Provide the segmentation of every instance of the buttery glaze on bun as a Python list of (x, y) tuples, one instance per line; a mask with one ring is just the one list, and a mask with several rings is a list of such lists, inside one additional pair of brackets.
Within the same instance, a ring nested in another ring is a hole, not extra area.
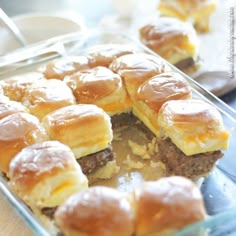
[(117, 190), (106, 187), (98, 186), (96, 187), (91, 187), (76, 194), (68, 198), (57, 210), (55, 214), (55, 219), (56, 223), (64, 234), (67, 236), (79, 236), (85, 235), (90, 236), (94, 235), (99, 236), (129, 236), (134, 234), (134, 211), (131, 206), (125, 195)]
[(43, 67), (39, 69), (44, 75), (47, 79), (56, 79), (63, 80), (65, 76), (75, 73), (77, 71), (79, 71), (90, 68), (88, 58), (85, 56), (67, 56), (55, 60), (48, 63)]
[(45, 141), (28, 146), (22, 149), (11, 161), (9, 169), (10, 185), (15, 192), (30, 206), (34, 208), (54, 207), (59, 205), (67, 198), (74, 193), (88, 187), (88, 181), (85, 175), (83, 174), (79, 165), (76, 161), (73, 153), (68, 146), (56, 141)]
[(169, 17), (160, 17), (150, 23), (145, 25), (139, 29), (139, 33), (140, 39), (143, 43), (145, 45), (151, 49), (172, 64), (174, 64), (181, 69), (186, 67), (193, 66), (197, 59), (198, 55), (198, 46), (199, 44), (196, 32), (192, 25), (188, 22), (184, 22), (178, 19)]
[(196, 179), (203, 176), (207, 176), (213, 168), (217, 160), (223, 157), (222, 149), (227, 149), (229, 142), (229, 132), (224, 128), (221, 115), (217, 109), (204, 101), (192, 99), (194, 100), (183, 100), (169, 101), (164, 104), (159, 111), (158, 120), (159, 127), (164, 138), (158, 141), (158, 157), (165, 165), (168, 174), (185, 176), (192, 179)]
[(0, 94), (0, 119), (1, 119), (9, 115), (20, 112), (29, 112), (29, 111), (22, 103), (14, 101), (9, 100), (8, 97), (2, 96)]
[(62, 81), (55, 79), (49, 79), (51, 80), (46, 80), (43, 82), (29, 86), (27, 90), (25, 92), (23, 97), (22, 98), (22, 103), (29, 109), (30, 113), (36, 116), (40, 119), (44, 117), (47, 114), (59, 108), (74, 104), (75, 104), (75, 98), (70, 88)]
[(72, 105), (62, 108), (50, 113), (43, 118), (42, 122), (51, 140), (57, 140), (69, 146), (72, 150), (83, 171), (86, 175), (90, 175), (89, 177), (90, 183), (98, 179), (106, 179), (111, 178), (114, 174), (118, 172), (119, 168), (116, 164), (111, 146), (113, 135), (110, 118), (103, 110), (95, 105), (89, 104), (78, 104), (76, 105)]
[(126, 87), (131, 98), (132, 99), (135, 95), (139, 86), (147, 80), (154, 76), (155, 75), (166, 72), (171, 70), (167, 64), (162, 59), (150, 54), (144, 53), (136, 53), (132, 54), (124, 55), (116, 59), (111, 63), (109, 68), (120, 75), (122, 78)]
[(189, 1), (183, 0), (160, 0), (158, 5), (158, 9), (161, 15), (166, 16), (175, 17), (180, 19), (184, 21), (189, 21), (193, 23), (197, 31), (201, 33), (208, 32), (210, 29), (210, 25), (209, 23), (211, 14), (212, 14), (216, 7), (218, 1), (216, 0), (187, 0)]
[(44, 141), (48, 139), (48, 137), (44, 129), (41, 125), (38, 119), (34, 116), (30, 114), (22, 112), (18, 112), (20, 113), (11, 114), (0, 120), (0, 166), (0, 170), (8, 174), (9, 166), (10, 162), (15, 155), (25, 147), (38, 142)]
[(222, 118), (218, 110), (213, 106), (201, 100), (191, 99), (193, 100), (183, 100), (169, 101), (164, 104), (159, 112), (158, 121), (161, 128), (165, 136), (170, 138), (175, 145), (187, 155), (192, 155), (200, 153), (216, 151), (216, 150), (227, 149), (228, 145), (229, 137), (229, 132), (224, 129)]
[(34, 84), (38, 84), (46, 80), (43, 75), (42, 73), (36, 72), (29, 72), (13, 76), (0, 81), (0, 87), (3, 89), (4, 95), (8, 97), (12, 100), (16, 101), (21, 102), (22, 98), (24, 95), (24, 94), (30, 86)]
[(78, 103), (87, 104), (95, 104), (100, 107), (104, 110), (110, 115), (118, 114), (124, 112), (131, 110), (131, 103), (121, 78), (118, 74), (113, 73), (110, 69), (105, 67), (99, 66), (98, 67), (80, 72), (78, 72), (70, 76), (67, 76), (64, 80), (67, 84), (72, 90), (75, 97)]
[(133, 191), (133, 200), (136, 211), (136, 216), (135, 235), (140, 236), (152, 235), (159, 236), (164, 236), (171, 235), (175, 232), (194, 222), (205, 219), (206, 217), (206, 213), (202, 196), (200, 191), (197, 186), (195, 186), (193, 182), (183, 177), (174, 176), (172, 177), (164, 177), (154, 182), (146, 182), (138, 188)]
[(90, 66), (93, 67), (100, 66), (109, 67), (110, 63), (115, 59), (121, 56), (126, 54), (130, 54), (136, 52), (137, 50), (133, 45), (125, 44), (112, 43), (108, 43), (106, 44), (102, 44), (94, 46), (88, 49), (89, 50), (85, 53), (88, 57), (90, 62)]
[(172, 72), (167, 72), (155, 76), (150, 79), (142, 84), (139, 88), (137, 92), (133, 106), (133, 113), (158, 137), (160, 137), (158, 121), (157, 119), (159, 110), (164, 103), (169, 100), (190, 99), (192, 96), (192, 94), (190, 86), (180, 73)]

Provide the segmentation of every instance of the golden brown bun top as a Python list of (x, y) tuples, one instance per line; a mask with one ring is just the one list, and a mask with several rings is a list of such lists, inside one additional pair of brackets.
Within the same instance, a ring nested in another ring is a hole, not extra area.
[(11, 180), (12, 184), (17, 185), (19, 189), (23, 192), (34, 187), (37, 183), (43, 181), (44, 179), (55, 175), (59, 172), (63, 172), (64, 170), (74, 166), (74, 162), (75, 158), (72, 152), (69, 147), (59, 142), (55, 141), (45, 141), (28, 146), (21, 150), (12, 160), (10, 164), (9, 171), (9, 176)]
[(94, 123), (94, 121), (98, 122), (100, 121), (108, 118), (107, 114), (100, 108), (95, 105), (89, 104), (75, 104), (77, 105), (72, 105), (61, 108), (51, 113), (44, 117), (42, 121), (44, 124), (45, 120), (47, 120), (49, 125), (53, 127), (55, 125), (54, 124), (60, 128), (60, 126), (66, 127), (67, 125), (72, 126), (87, 126), (89, 129), (90, 122)]
[(174, 176), (172, 177), (164, 177), (154, 182), (146, 182), (138, 188), (134, 190), (134, 202), (136, 205), (136, 235), (154, 235), (150, 233), (156, 233), (155, 235), (165, 235), (160, 232), (163, 231), (176, 231), (191, 223), (202, 220), (206, 217), (206, 213), (202, 196), (200, 191), (197, 186), (194, 185), (193, 182), (183, 177)]
[[(35, 134), (41, 134), (42, 137), (45, 137), (45, 131), (42, 127), (37, 117), (27, 113), (20, 112), (8, 116), (0, 120), (0, 131), (1, 129), (0, 136), (0, 142), (9, 142), (20, 139), (26, 139), (26, 141), (28, 136), (29, 140), (28, 141), (29, 143), (33, 141), (33, 138), (35, 138), (38, 136)], [(38, 137), (39, 142), (40, 141), (40, 137)]]
[(11, 100), (20, 101), (21, 101), (22, 98), (25, 92), (29, 86), (39, 83), (45, 80), (45, 79), (42, 73), (36, 72), (28, 72), (26, 73), (10, 77), (5, 79), (0, 82), (4, 92), (4, 95), (8, 96)]
[(190, 37), (195, 37), (196, 32), (195, 31), (191, 24), (182, 21), (176, 18), (170, 17), (159, 17), (154, 21), (140, 28), (139, 32), (140, 34), (140, 38), (144, 43), (148, 43), (151, 44), (151, 42), (155, 42), (155, 46), (158, 51), (158, 47), (165, 47), (165, 44), (173, 43), (174, 42), (177, 48), (178, 47), (182, 47), (181, 44), (181, 40), (183, 40), (183, 38)]
[(110, 69), (119, 74), (126, 80), (137, 80), (140, 78), (150, 78), (153, 76), (170, 70), (169, 66), (162, 59), (150, 54), (144, 53), (133, 53), (135, 54), (130, 54), (122, 56), (116, 59), (111, 63), (110, 68)]
[(11, 101), (6, 98), (1, 97), (0, 100), (0, 119), (1, 119), (9, 115), (20, 112), (28, 112), (28, 110), (25, 106), (20, 103), (15, 101)]
[(44, 75), (47, 79), (51, 79), (54, 78), (62, 80), (66, 75), (69, 75), (77, 71), (78, 71), (90, 68), (89, 67), (89, 61), (87, 57), (83, 56), (67, 56), (50, 62), (40, 69)]
[(138, 50), (133, 46), (128, 44), (123, 44), (109, 43), (107, 44), (103, 44), (97, 45), (93, 47), (89, 48), (87, 53), (90, 61), (90, 65), (94, 67), (97, 66), (103, 66), (108, 67), (111, 62), (115, 59), (122, 55), (134, 53), (134, 52)]
[(169, 124), (170, 126), (174, 124), (176, 126), (183, 127), (184, 129), (185, 125), (189, 128), (189, 125), (193, 126), (200, 125), (200, 124), (205, 126), (207, 127), (210, 123), (213, 130), (214, 129), (218, 129), (222, 124), (222, 119), (221, 115), (217, 109), (213, 106), (208, 103), (201, 100), (192, 99), (190, 100), (185, 100), (167, 101), (161, 108), (159, 112), (162, 116), (166, 117), (166, 120), (170, 122)]
[(167, 72), (155, 76), (150, 79), (140, 86), (137, 92), (137, 100), (140, 100), (144, 102), (152, 109), (156, 111), (157, 111), (161, 108), (160, 107), (165, 101), (172, 100), (191, 98), (191, 89), (187, 81), (181, 75), (181, 74), (174, 72)]
[(106, 187), (98, 186), (96, 187), (91, 187), (76, 194), (75, 194), (67, 199), (62, 206), (59, 207), (55, 214), (55, 218), (58, 225), (66, 235), (80, 235), (79, 233), (89, 236), (91, 235), (102, 236), (108, 235), (111, 236), (130, 236), (134, 231), (134, 216), (132, 208), (128, 201), (120, 191)]
[(82, 103), (93, 103), (102, 98), (107, 96), (111, 94), (120, 87), (122, 86), (122, 82), (120, 77), (119, 75), (114, 73), (109, 69), (105, 67), (100, 66), (92, 69), (77, 73), (72, 75), (65, 78), (65, 82), (71, 87), (77, 100), (77, 102)]
[(4, 171), (4, 172), (8, 172), (9, 164), (12, 158), (23, 148), (34, 143), (43, 141), (49, 139), (44, 129), (41, 125), (38, 119), (34, 116), (30, 114), (22, 112), (18, 112), (7, 116), (0, 120), (0, 131), (1, 129), (0, 136), (0, 169)]

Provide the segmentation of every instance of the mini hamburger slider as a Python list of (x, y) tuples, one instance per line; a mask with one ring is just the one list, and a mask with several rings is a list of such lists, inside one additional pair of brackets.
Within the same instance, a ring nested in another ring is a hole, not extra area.
[(130, 95), (131, 99), (135, 96), (139, 86), (149, 79), (155, 75), (163, 73), (171, 70), (170, 68), (164, 60), (156, 56), (150, 54), (144, 53), (134, 53), (132, 54), (124, 55), (116, 59), (111, 63), (109, 68), (113, 71), (121, 76), (127, 89), (129, 95)]
[(87, 70), (76, 73), (70, 76), (66, 76), (64, 80), (67, 84), (72, 90), (77, 102), (81, 104), (94, 104), (100, 107), (110, 115), (119, 114), (131, 110), (131, 102), (129, 97), (123, 84), (121, 77), (117, 74), (113, 73), (110, 69), (102, 66), (99, 66), (92, 69)]
[(160, 133), (158, 121), (157, 119), (159, 110), (164, 103), (169, 100), (187, 99), (191, 98), (192, 94), (190, 86), (180, 73), (172, 72), (167, 72), (155, 76), (150, 79), (142, 84), (139, 88), (134, 99), (135, 99), (133, 106), (133, 112), (136, 117), (140, 120), (158, 137), (160, 137)]
[(90, 47), (86, 52), (86, 54), (89, 59), (90, 66), (93, 67), (100, 66), (109, 67), (110, 63), (117, 58), (123, 55), (130, 54), (131, 54), (137, 51), (137, 50), (133, 45), (127, 44), (111, 43), (108, 43), (104, 44), (100, 44)]
[(129, 236), (134, 234), (134, 211), (127, 198), (124, 193), (122, 193), (117, 190), (108, 187), (96, 186), (75, 194), (67, 199), (57, 210), (55, 214), (55, 219), (56, 223), (65, 236), (78, 236), (82, 235), (91, 236), (95, 235), (98, 236)]
[(32, 115), (25, 112), (17, 112), (19, 113), (12, 114), (5, 117), (0, 120), (0, 131), (1, 129), (0, 136), (0, 170), (4, 172), (4, 173), (8, 175), (9, 165), (13, 157), (20, 151), (25, 147), (35, 143), (43, 141), (48, 140), (48, 137), (43, 127), (39, 121), (38, 118)]
[(5, 96), (9, 97), (10, 100), (21, 102), (22, 98), (24, 95), (24, 94), (31, 85), (38, 84), (46, 80), (42, 73), (36, 72), (26, 72), (28, 73), (24, 73), (10, 77), (6, 78), (5, 79), (0, 81), (0, 86)]
[(216, 8), (217, 2), (217, 0), (164, 0), (160, 0), (158, 4), (158, 9), (161, 15), (179, 18), (181, 20), (186, 21), (190, 21), (194, 26), (198, 32), (203, 33), (208, 32), (210, 29), (210, 17)]
[(172, 64), (176, 66), (180, 69), (184, 69), (197, 67), (198, 56), (199, 50), (199, 43), (196, 32), (192, 25), (188, 22), (184, 22), (178, 19), (169, 17), (159, 17), (150, 23), (143, 26), (139, 29), (139, 37), (142, 43), (146, 46), (151, 49)]
[(55, 79), (52, 79), (48, 80), (44, 80), (44, 81), (40, 83), (36, 83), (28, 87), (23, 96), (22, 97), (21, 102), (29, 109), (30, 113), (36, 116), (41, 120), (45, 115), (59, 108), (74, 104), (75, 104), (75, 98), (71, 90), (66, 84), (65, 82)]
[(186, 226), (206, 218), (206, 211), (204, 205), (202, 194), (198, 188), (193, 182), (186, 178), (177, 176), (171, 177), (164, 177), (156, 181), (151, 182), (147, 182), (133, 190), (133, 203), (136, 212), (135, 235), (140, 236), (152, 235), (159, 236), (165, 236), (172, 235)]
[(88, 187), (88, 181), (85, 175), (83, 174), (79, 165), (76, 161), (73, 153), (69, 147), (57, 141), (45, 141), (28, 146), (22, 149), (12, 160), (9, 168), (10, 186), (29, 207), (39, 215), (43, 214), (52, 218), (55, 208), (63, 202), (71, 195)]
[(201, 100), (194, 100), (175, 100), (164, 103), (160, 110), (158, 116), (158, 122), (163, 139), (158, 141), (158, 152), (160, 160), (165, 164), (167, 169), (170, 174), (185, 176), (194, 179), (199, 177), (208, 175), (217, 160), (223, 156), (222, 150), (228, 148), (230, 134), (224, 127), (221, 115), (215, 107)]
[(45, 65), (43, 67), (39, 68), (39, 71), (42, 72), (46, 79), (56, 79), (63, 80), (65, 76), (75, 73), (75, 72), (90, 68), (88, 58), (85, 56), (66, 56), (49, 62)]
[(89, 181), (94, 181), (98, 178), (109, 178), (118, 171), (119, 168), (116, 165), (111, 146), (111, 142), (113, 137), (110, 118), (103, 110), (95, 105), (89, 104), (79, 104), (75, 105), (71, 105), (57, 110), (48, 114), (42, 119), (42, 123), (46, 130), (51, 140), (58, 140), (71, 148), (78, 162), (80, 163), (83, 173), (89, 176)]

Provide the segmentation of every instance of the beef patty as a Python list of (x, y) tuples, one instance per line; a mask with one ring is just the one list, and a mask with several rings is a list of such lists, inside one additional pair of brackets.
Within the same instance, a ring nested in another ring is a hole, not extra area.
[(193, 179), (195, 179), (199, 177), (208, 175), (214, 166), (217, 160), (224, 156), (221, 151), (217, 151), (197, 154), (191, 156), (187, 156), (173, 144), (169, 138), (165, 140), (158, 140), (158, 158), (165, 164), (166, 168), (168, 174), (173, 175), (178, 175), (187, 177)]
[(83, 173), (86, 175), (93, 173), (98, 169), (101, 167), (105, 166), (107, 163), (108, 162), (113, 160), (114, 158), (111, 145), (109, 147), (96, 153), (90, 154), (79, 159), (77, 159), (77, 161), (80, 165)]

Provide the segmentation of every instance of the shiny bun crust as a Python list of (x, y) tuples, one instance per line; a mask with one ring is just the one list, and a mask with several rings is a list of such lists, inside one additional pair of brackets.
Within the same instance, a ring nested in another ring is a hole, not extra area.
[(191, 58), (192, 60), (196, 60), (198, 55), (198, 42), (197, 35), (194, 28), (190, 23), (182, 21), (178, 19), (169, 17), (160, 17), (148, 24), (140, 28), (139, 33), (140, 39), (147, 47), (151, 49), (171, 63), (176, 64), (184, 60)]
[(117, 114), (131, 110), (131, 103), (124, 86), (121, 77), (117, 74), (114, 73), (106, 67), (98, 66), (98, 67), (80, 72), (78, 72), (70, 76), (67, 76), (64, 80), (72, 90), (76, 99), (78, 103), (87, 104), (95, 104), (100, 107), (110, 115)]
[(135, 227), (137, 236), (153, 235), (158, 236), (172, 235), (174, 233), (187, 225), (206, 218), (206, 213), (202, 196), (200, 191), (197, 186), (194, 185), (193, 182), (183, 177), (174, 176), (172, 177), (166, 177), (154, 182), (146, 182), (138, 188), (136, 188), (133, 192), (134, 205), (136, 210), (136, 223)]
[(9, 115), (4, 118), (0, 120), (0, 131), (1, 129), (0, 136), (0, 168), (3, 172), (8, 173), (9, 168), (9, 164), (13, 157), (20, 151), (25, 147), (34, 143), (40, 142), (48, 139), (48, 138), (44, 129), (41, 125), (39, 121), (36, 117), (32, 115), (27, 113), (20, 112), (10, 115)]
[(49, 79), (51, 80), (46, 80), (43, 82), (30, 86), (25, 92), (23, 97), (22, 98), (22, 102), (25, 106), (29, 108), (31, 114), (35, 115), (36, 116), (40, 119), (44, 117), (47, 114), (59, 108), (74, 104), (75, 104), (75, 98), (70, 88), (62, 81), (55, 79)]
[(165, 103), (161, 108), (159, 112), (158, 119), (158, 123), (160, 127), (163, 137), (169, 137), (174, 144), (186, 155), (192, 155), (200, 153), (210, 152), (223, 149), (227, 149), (229, 140), (229, 132), (224, 129), (222, 118), (218, 110), (213, 106), (203, 101), (199, 100), (191, 99), (193, 100), (183, 100), (169, 101)]
[(131, 98), (132, 99), (135, 95), (138, 88), (141, 84), (155, 75), (171, 70), (169, 67), (162, 59), (150, 54), (144, 53), (137, 53), (133, 54), (130, 54), (122, 56), (116, 59), (111, 63), (109, 68), (120, 75), (123, 79), (126, 87)]
[(98, 186), (99, 187), (91, 187), (76, 194), (68, 198), (57, 210), (55, 214), (55, 219), (56, 223), (65, 235), (66, 236), (92, 235), (101, 236), (129, 236), (133, 234), (134, 230), (134, 212), (125, 195), (117, 190), (111, 188)]
[(4, 95), (8, 97), (12, 100), (16, 101), (21, 102), (22, 98), (24, 95), (24, 94), (28, 88), (29, 87), (34, 84), (38, 84), (45, 80), (46, 80), (43, 75), (42, 73), (36, 72), (29, 72), (10, 77), (1, 81), (0, 82), (0, 86), (2, 89), (4, 93)]
[(71, 105), (57, 110), (47, 115), (42, 119), (42, 123), (46, 129), (49, 135), (50, 139), (59, 141), (69, 146), (73, 151), (76, 157), (79, 158), (89, 154), (97, 152), (104, 149), (108, 147), (112, 140), (113, 136), (111, 126), (110, 117), (100, 108), (95, 105), (89, 104), (78, 104), (76, 105)]
[(77, 71), (79, 71), (90, 68), (88, 58), (85, 56), (67, 56), (55, 60), (48, 63), (43, 67), (39, 69), (44, 75), (47, 79), (56, 79), (63, 80), (65, 76), (69, 75), (76, 72)]
[(187, 0), (189, 1), (181, 0), (160, 0), (158, 4), (158, 9), (161, 15), (166, 16), (175, 17), (185, 21), (189, 20), (189, 21), (193, 22), (194, 25), (197, 31), (201, 33), (207, 32), (210, 30), (209, 21), (211, 15), (215, 9), (217, 4), (217, 0)]
[(60, 204), (68, 197), (72, 194), (88, 187), (88, 181), (85, 175), (83, 174), (79, 165), (76, 161), (73, 153), (68, 146), (56, 141), (44, 141), (46, 142), (37, 143), (24, 148), (12, 159), (9, 169), (10, 185), (26, 203), (32, 207), (53, 207)]
[(155, 76), (150, 79), (142, 84), (139, 88), (135, 97), (133, 108), (133, 112), (152, 132), (158, 137), (160, 137), (159, 131), (159, 127), (157, 119), (159, 110), (164, 103), (169, 100), (190, 99), (191, 97), (191, 89), (187, 81), (183, 77), (180, 73), (172, 72), (167, 72)]
[(115, 59), (121, 56), (126, 54), (130, 54), (136, 52), (137, 50), (134, 46), (126, 44), (119, 44), (113, 43), (109, 44), (102, 44), (94, 46), (88, 49), (87, 54), (90, 62), (90, 66), (92, 67), (101, 66), (109, 67), (110, 63)]
[(9, 115), (20, 112), (29, 112), (29, 110), (23, 105), (19, 102), (9, 100), (7, 97), (3, 96), (4, 97), (0, 97), (0, 119), (1, 119)]

